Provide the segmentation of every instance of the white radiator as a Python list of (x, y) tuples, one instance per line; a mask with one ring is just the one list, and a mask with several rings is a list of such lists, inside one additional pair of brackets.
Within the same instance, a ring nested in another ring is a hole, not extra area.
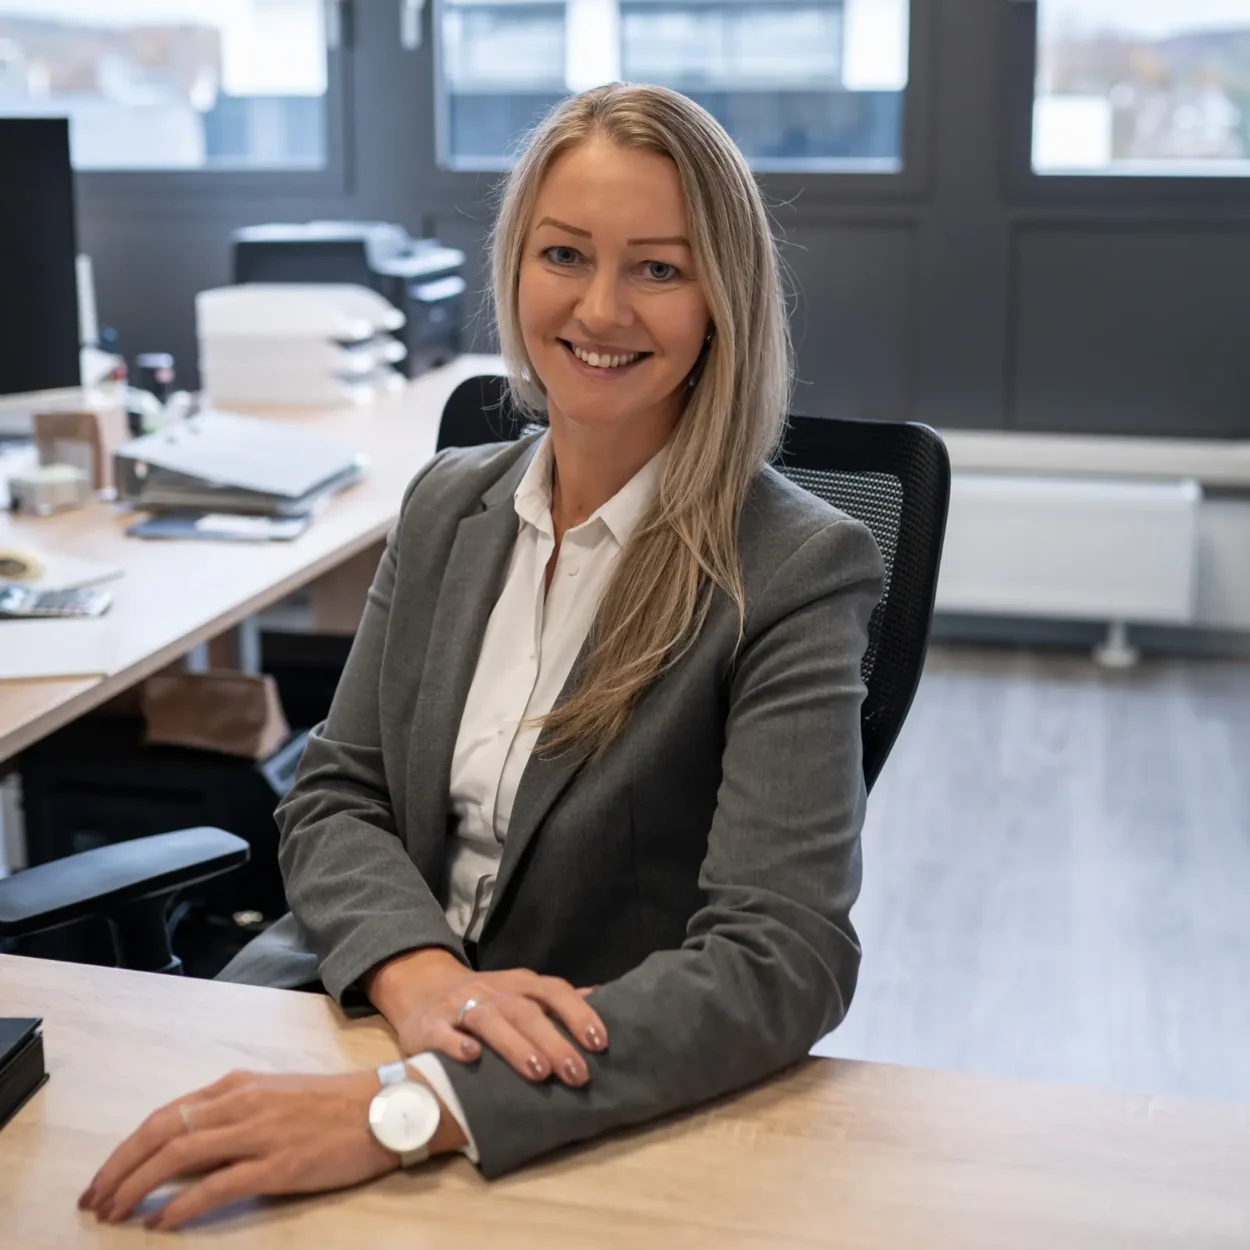
[(1198, 517), (1203, 493), (1195, 480), (1164, 482), (1011, 476), (965, 473), (953, 478), (949, 520), (937, 597), (938, 611), (1135, 623), (1189, 623), (1194, 619)]

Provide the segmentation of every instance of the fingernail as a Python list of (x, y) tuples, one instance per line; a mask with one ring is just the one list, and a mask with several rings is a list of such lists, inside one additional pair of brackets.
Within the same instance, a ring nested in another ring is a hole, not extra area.
[(543, 1079), (547, 1074), (546, 1069), (543, 1063), (539, 1060), (537, 1056), (531, 1055), (526, 1060), (526, 1066), (536, 1079)]
[(161, 1219), (162, 1212), (158, 1210), (144, 1219), (144, 1227), (150, 1231), (156, 1229)]
[(606, 1041), (601, 1031), (597, 1026), (591, 1025), (586, 1029), (586, 1038), (589, 1045), (592, 1049), (601, 1050), (606, 1048)]
[(94, 1195), (93, 1188), (89, 1186), (80, 1196), (78, 1204), (80, 1209), (85, 1209), (89, 1208)]
[(463, 1055), (468, 1058), (476, 1057), (477, 1051), (477, 1044), (468, 1038), (461, 1042), (461, 1050)]
[(575, 1060), (571, 1058), (568, 1058), (563, 1062), (562, 1069), (567, 1078), (570, 1083), (579, 1085), (584, 1083), (588, 1079), (588, 1075), (580, 1069)]

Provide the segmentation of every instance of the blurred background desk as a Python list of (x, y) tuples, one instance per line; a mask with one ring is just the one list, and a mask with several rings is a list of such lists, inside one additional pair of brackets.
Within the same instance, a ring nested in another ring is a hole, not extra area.
[[(44, 519), (0, 514), (0, 546), (30, 545), (96, 559), (124, 568), (125, 576), (111, 586), (116, 600), (111, 615), (120, 639), (112, 671), (100, 678), (0, 683), (0, 762), (287, 595), (328, 575), (318, 604), (319, 624), (338, 632), (351, 632), (351, 612), (376, 563), (377, 547), (395, 521), (405, 486), (434, 452), (443, 402), (463, 378), (498, 369), (498, 358), (468, 355), (412, 381), (401, 395), (365, 407), (327, 411), (275, 414), (270, 419), (297, 421), (306, 428), (359, 447), (371, 457), (364, 480), (330, 500), (304, 535), (293, 541), (267, 543), (147, 542), (124, 536), (135, 515), (102, 504)], [(347, 562), (360, 555), (359, 568), (339, 572)]]
[[(441, 1250), (676, 1247), (813, 1247), (1049, 1250), (1243, 1247), (1250, 1242), (1250, 1107), (1170, 1101), (1143, 1096), (863, 1063), (819, 1059), (745, 1095), (655, 1127), (601, 1142), (488, 1185), (461, 1157), (388, 1178), (357, 1190), (279, 1204), (236, 1207), (210, 1224), (213, 1244), (224, 1248), (302, 1245)], [(0, 1014), (42, 1016), (50, 1081), (0, 1134), (0, 1202), (5, 1250), (146, 1245), (141, 1227), (104, 1227), (76, 1209), (75, 1200), (114, 1145), (157, 1106), (236, 1069), (339, 1071), (393, 1060), (396, 1046), (379, 1018), (349, 1022), (323, 997), (0, 956)]]

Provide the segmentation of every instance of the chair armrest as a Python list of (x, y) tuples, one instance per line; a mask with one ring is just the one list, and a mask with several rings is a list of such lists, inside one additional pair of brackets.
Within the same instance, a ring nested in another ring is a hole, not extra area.
[(0, 881), (0, 937), (23, 937), (91, 917), (105, 916), (139, 901), (174, 892), (245, 864), (250, 856), (247, 842), (220, 829), (201, 827), (111, 844), (26, 870)]

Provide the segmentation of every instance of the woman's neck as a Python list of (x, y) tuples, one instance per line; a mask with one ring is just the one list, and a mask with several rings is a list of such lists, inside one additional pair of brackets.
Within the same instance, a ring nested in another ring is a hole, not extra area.
[(619, 428), (578, 425), (553, 412), (551, 416), (550, 433), (554, 456), (551, 513), (557, 542), (566, 530), (582, 523), (624, 487), (665, 446), (676, 420), (630, 421)]

